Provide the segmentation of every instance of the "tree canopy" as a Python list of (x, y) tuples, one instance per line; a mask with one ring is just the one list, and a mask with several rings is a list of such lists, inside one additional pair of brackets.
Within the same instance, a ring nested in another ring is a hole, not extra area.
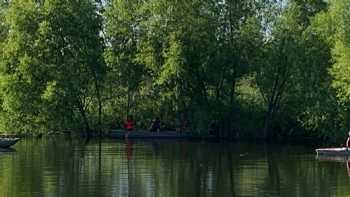
[(270, 138), (288, 136), (319, 136), (333, 141), (350, 127), (349, 98), (349, 24), (350, 0), (335, 0), (239, 1), (189, 0), (185, 1), (149, 0), (68, 1), (64, 0), (13, 0), (0, 2), (0, 127), (2, 132), (30, 133), (45, 133), (55, 131), (85, 132), (89, 135), (102, 131), (121, 127), (120, 122), (128, 115), (134, 116), (138, 128), (147, 128), (154, 117), (160, 117), (167, 129), (175, 129), (184, 118), (191, 123), (191, 130), (205, 136), (210, 124), (214, 122), (221, 137), (253, 137)]

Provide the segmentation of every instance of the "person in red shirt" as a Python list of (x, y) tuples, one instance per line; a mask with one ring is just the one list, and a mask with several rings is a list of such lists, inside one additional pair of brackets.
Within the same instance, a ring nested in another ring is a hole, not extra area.
[(127, 118), (123, 123), (124, 128), (126, 131), (130, 131), (134, 130), (134, 122), (132, 116), (128, 116)]

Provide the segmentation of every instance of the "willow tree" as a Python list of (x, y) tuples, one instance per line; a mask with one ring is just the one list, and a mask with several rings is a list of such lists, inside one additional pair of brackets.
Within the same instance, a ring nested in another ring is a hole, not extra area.
[(217, 19), (218, 21), (216, 33), (220, 44), (216, 47), (219, 51), (218, 58), (215, 63), (220, 67), (216, 66), (218, 74), (217, 79), (218, 81), (217, 94), (221, 95), (225, 92), (229, 92), (229, 102), (233, 104), (235, 94), (235, 90), (237, 82), (243, 75), (248, 73), (251, 68), (255, 56), (259, 56), (259, 49), (261, 46), (263, 40), (261, 32), (260, 20), (257, 18), (260, 11), (259, 6), (264, 5), (260, 1), (225, 1), (216, 5), (217, 13)]
[(342, 127), (348, 129), (350, 124), (350, 117), (349, 113), (350, 109), (350, 93), (349, 89), (350, 85), (349, 81), (350, 65), (350, 46), (349, 48), (350, 41), (349, 37), (350, 29), (348, 23), (350, 19), (350, 15), (349, 11), (350, 5), (350, 0), (340, 0), (338, 1), (330, 1), (330, 6), (327, 12), (322, 13), (318, 15), (315, 21), (319, 29), (322, 34), (327, 40), (332, 48), (332, 56), (333, 64), (330, 73), (333, 78), (332, 86), (336, 91), (336, 95), (338, 99), (342, 105), (343, 110), (347, 112), (345, 116), (343, 116), (344, 126)]
[(137, 48), (142, 30), (140, 27), (140, 23), (144, 16), (142, 11), (143, 1), (135, 0), (130, 1), (112, 0), (107, 4), (105, 14), (105, 31), (107, 47), (104, 54), (108, 69), (108, 76), (110, 108), (116, 108), (111, 112), (118, 118), (122, 118), (119, 114), (128, 115), (132, 112), (136, 112), (135, 108), (140, 99), (139, 91), (143, 77), (146, 74), (144, 66), (136, 61)]
[(268, 137), (270, 130), (284, 130), (286, 134), (297, 135), (303, 129), (311, 131), (320, 130), (324, 132), (325, 128), (330, 129), (330, 125), (336, 123), (336, 119), (332, 120), (332, 116), (338, 111), (334, 96), (330, 87), (330, 77), (328, 73), (330, 62), (330, 51), (328, 41), (324, 36), (320, 34), (314, 22), (313, 17), (327, 8), (327, 4), (322, 1), (293, 0), (283, 6), (279, 13), (273, 21), (271, 30), (267, 37), (265, 56), (257, 74), (257, 81), (265, 99), (266, 103), (266, 110), (264, 130), (264, 137)]
[(144, 5), (144, 10), (147, 15), (141, 22), (141, 37), (138, 49), (137, 61), (144, 65), (149, 72), (148, 79), (153, 85), (154, 92), (158, 93), (159, 97), (157, 106), (168, 106), (164, 111), (186, 114), (192, 114), (193, 119), (202, 129), (206, 129), (209, 119), (221, 119), (226, 108), (233, 104), (235, 91), (236, 81), (249, 70), (249, 55), (253, 55), (256, 45), (262, 37), (259, 33), (260, 23), (255, 16), (256, 12), (253, 1), (216, 2), (195, 0), (178, 2), (159, 0), (149, 0)]
[(1, 66), (1, 96), (3, 113), (2, 114), (2, 126), (4, 126), (3, 130), (18, 128), (22, 130), (30, 130), (38, 126), (34, 116), (40, 114), (40, 97), (41, 91), (37, 88), (45, 84), (35, 83), (32, 79), (39, 66), (38, 63), (38, 59), (34, 57), (36, 52), (34, 42), (37, 38), (36, 31), (39, 25), (39, 17), (42, 15), (36, 7), (35, 2), (25, 1), (12, 1), (9, 8), (6, 12), (4, 24), (9, 30), (5, 38), (1, 44), (3, 47), (1, 53), (1, 58), (0, 62)]
[(41, 37), (40, 42), (47, 47), (45, 51), (50, 51), (46, 59), (51, 60), (47, 63), (56, 65), (54, 70), (53, 79), (48, 87), (51, 95), (55, 97), (61, 98), (72, 106), (74, 115), (77, 108), (89, 136), (92, 128), (94, 113), (98, 113), (98, 126), (101, 127), (102, 104), (100, 92), (100, 88), (105, 70), (102, 58), (102, 41), (100, 34), (102, 22), (95, 1), (90, 0), (78, 1), (69, 1), (53, 0), (51, 1), (45, 1), (44, 7), (47, 20), (42, 23), (43, 27), (40, 32)]
[[(103, 72), (103, 65), (101, 59), (102, 48), (100, 35), (101, 25), (101, 20), (97, 13), (95, 3), (89, 0), (76, 1), (49, 0), (42, 3), (34, 0), (19, 1), (15, 0), (10, 2), (9, 9), (6, 15), (6, 23), (9, 27), (9, 32), (4, 43), (1, 64), (1, 88), (2, 108), (10, 118), (15, 118), (23, 130), (33, 130), (36, 123), (42, 130), (61, 129), (70, 129), (80, 127), (80, 123), (85, 124), (84, 130), (90, 135), (92, 121), (89, 118), (89, 113), (94, 112), (94, 108), (91, 104), (98, 99), (97, 89), (100, 85), (96, 85)], [(23, 116), (27, 117), (27, 121), (23, 120)]]
[(288, 8), (282, 12), (281, 16), (277, 18), (274, 25), (269, 39), (265, 47), (265, 56), (259, 65), (257, 75), (257, 82), (266, 103), (266, 110), (265, 121), (263, 131), (263, 137), (267, 138), (275, 117), (286, 102), (287, 92), (293, 88), (293, 78), (295, 78), (298, 67), (304, 65), (301, 61), (302, 54), (301, 51), (302, 47), (301, 42), (303, 29), (298, 18), (300, 11), (299, 7), (294, 4), (290, 4)]
[[(215, 24), (212, 23), (213, 18), (208, 15), (212, 12), (207, 5), (207, 1), (200, 1), (194, 0), (188, 1), (172, 2), (161, 0), (157, 1), (149, 1), (148, 8), (152, 14), (143, 25), (149, 29), (148, 33), (143, 37), (139, 54), (139, 61), (143, 62), (151, 71), (154, 87), (162, 91), (159, 95), (162, 100), (162, 105), (168, 105), (169, 112), (175, 110), (177, 114), (180, 112), (189, 116), (191, 109), (201, 103), (203, 104), (208, 102), (207, 88), (207, 70), (211, 55), (215, 50), (215, 31), (208, 31), (208, 29), (215, 29)], [(153, 57), (151, 60), (147, 56)]]

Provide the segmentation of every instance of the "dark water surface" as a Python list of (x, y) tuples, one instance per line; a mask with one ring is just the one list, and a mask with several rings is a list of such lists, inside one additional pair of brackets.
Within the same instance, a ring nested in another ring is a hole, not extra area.
[(92, 141), (85, 145), (83, 141), (58, 139), (44, 139), (42, 140), (24, 140), (15, 145), (12, 152), (0, 152), (0, 197), (105, 197), (118, 196), (163, 197), (186, 197), (269, 196), (277, 196), (288, 197), (303, 196), (307, 197), (314, 196), (322, 197), (335, 196), (350, 196), (350, 181), (345, 162), (320, 161), (315, 159), (314, 149), (297, 146), (280, 146), (247, 144), (191, 142), (179, 141), (137, 141), (129, 142), (113, 140), (104, 140), (100, 146), (98, 142)]

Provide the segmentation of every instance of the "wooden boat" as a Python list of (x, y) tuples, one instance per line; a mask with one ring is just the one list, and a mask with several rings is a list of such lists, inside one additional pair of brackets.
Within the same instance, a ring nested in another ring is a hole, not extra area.
[(109, 132), (109, 137), (113, 138), (122, 139), (128, 138), (129, 139), (190, 139), (194, 137), (195, 136), (191, 133), (187, 132), (167, 131), (154, 132), (146, 131), (134, 131), (126, 132), (123, 130), (113, 130)]
[(20, 139), (18, 138), (0, 138), (0, 148), (8, 148), (13, 145), (17, 143)]
[(324, 148), (316, 149), (316, 151), (317, 155), (321, 155), (338, 156), (350, 156), (350, 148), (342, 147), (340, 148)]

